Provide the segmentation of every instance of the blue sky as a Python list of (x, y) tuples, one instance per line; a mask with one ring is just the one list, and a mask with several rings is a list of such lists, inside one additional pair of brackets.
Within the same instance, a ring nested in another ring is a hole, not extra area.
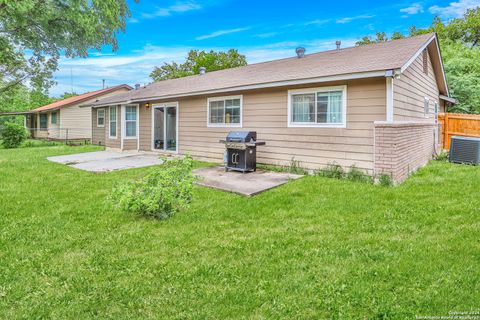
[(458, 0), (442, 1), (438, 0), (389, 2), (383, 1), (343, 1), (341, 5), (332, 1), (294, 1), (172, 0), (142, 0), (138, 3), (128, 0), (132, 16), (127, 22), (126, 31), (118, 35), (119, 50), (114, 52), (106, 46), (101, 52), (91, 51), (90, 57), (85, 59), (70, 59), (62, 57), (58, 70), (55, 74), (56, 85), (50, 91), (51, 95), (56, 96), (73, 90), (79, 94), (101, 88), (103, 78), (108, 86), (124, 83), (132, 85), (136, 83), (146, 84), (150, 82), (149, 74), (155, 66), (171, 61), (182, 62), (190, 49), (217, 50), (237, 49), (247, 56), (248, 63), (252, 63), (293, 56), (296, 46), (304, 46), (308, 53), (334, 49), (336, 40), (342, 40), (342, 47), (353, 46), (358, 39), (366, 35), (373, 35), (377, 30), (389, 33), (396, 31), (407, 32), (411, 25), (427, 27), (436, 14), (447, 20), (461, 16), (466, 9), (480, 5), (480, 0)]

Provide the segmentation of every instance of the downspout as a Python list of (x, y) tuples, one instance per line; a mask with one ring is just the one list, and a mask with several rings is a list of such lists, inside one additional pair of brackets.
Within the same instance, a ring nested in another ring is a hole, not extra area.
[(396, 72), (395, 70), (388, 70), (385, 72), (386, 84), (386, 121), (389, 122), (393, 122), (394, 120), (394, 92), (393, 94), (394, 79), (399, 77)]

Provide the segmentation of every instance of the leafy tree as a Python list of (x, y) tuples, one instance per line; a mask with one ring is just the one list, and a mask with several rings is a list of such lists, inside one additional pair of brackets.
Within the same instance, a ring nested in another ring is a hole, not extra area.
[(61, 51), (68, 57), (87, 57), (89, 49), (94, 48), (100, 50), (103, 45), (111, 45), (113, 50), (117, 49), (116, 33), (125, 29), (125, 21), (130, 15), (126, 0), (24, 0), (20, 1), (0, 0), (0, 94), (26, 83), (38, 90), (45, 89), (52, 85), (51, 75), (56, 70)]
[(231, 49), (226, 52), (219, 52), (213, 51), (208, 52), (196, 50), (192, 50), (189, 52), (185, 62), (181, 64), (178, 64), (174, 62), (170, 63), (165, 63), (159, 67), (155, 67), (153, 71), (151, 72), (150, 77), (155, 81), (185, 77), (199, 73), (200, 67), (205, 67), (207, 71), (214, 71), (242, 66), (247, 65), (246, 56), (239, 54), (237, 50)]
[[(412, 26), (409, 31), (409, 35), (412, 36), (435, 32), (438, 34), (444, 62), (445, 71), (449, 86), (451, 95), (458, 100), (458, 104), (450, 110), (455, 112), (480, 113), (480, 6), (474, 9), (467, 10), (462, 18), (457, 18), (445, 23), (438, 17), (434, 18), (431, 24), (428, 28), (419, 28)], [(362, 45), (384, 41), (385, 37), (383, 32), (378, 32), (375, 40), (367, 36), (358, 41), (356, 45)], [(403, 37), (402, 33), (396, 32), (392, 35), (391, 39), (395, 39)]]

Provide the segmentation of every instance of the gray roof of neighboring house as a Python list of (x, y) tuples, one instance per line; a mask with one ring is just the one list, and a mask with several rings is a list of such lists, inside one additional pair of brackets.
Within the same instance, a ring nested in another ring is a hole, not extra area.
[(182, 78), (161, 81), (153, 83), (135, 90), (98, 100), (92, 106), (100, 106), (170, 98), (177, 97), (253, 89), (268, 85), (273, 86), (288, 85), (288, 81), (325, 78), (336, 76), (356, 74), (358, 78), (373, 76), (366, 73), (383, 72), (387, 70), (399, 70), (407, 64), (421, 50), (432, 43), (437, 45), (435, 33), (418, 36), (397, 40), (374, 44), (310, 54), (300, 58), (295, 57), (253, 64), (241, 67), (211, 72), (201, 75), (195, 75)]

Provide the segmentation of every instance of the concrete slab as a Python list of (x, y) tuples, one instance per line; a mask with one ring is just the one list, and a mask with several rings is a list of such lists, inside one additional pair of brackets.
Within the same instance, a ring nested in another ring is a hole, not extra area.
[(50, 161), (68, 165), (71, 167), (92, 172), (106, 172), (116, 170), (120, 170), (145, 167), (161, 164), (163, 160), (159, 159), (159, 155), (146, 153), (135, 153), (137, 154), (106, 151), (100, 151), (98, 152), (93, 152), (69, 155), (51, 157), (47, 158)]
[(284, 184), (288, 182), (303, 177), (300, 175), (285, 173), (262, 171), (258, 170), (256, 172), (244, 173), (232, 171), (225, 172), (224, 167), (209, 167), (193, 170), (194, 174), (197, 175), (200, 179), (197, 184), (208, 187), (214, 188), (247, 196), (252, 196)]

